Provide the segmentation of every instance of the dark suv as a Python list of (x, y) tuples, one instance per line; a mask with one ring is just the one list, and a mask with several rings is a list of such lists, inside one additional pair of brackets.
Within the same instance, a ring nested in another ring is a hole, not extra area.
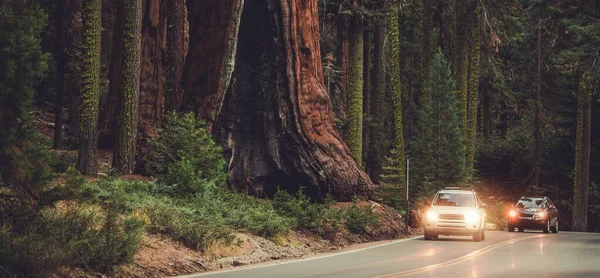
[(518, 228), (518, 232), (522, 232), (526, 229), (541, 229), (545, 233), (549, 233), (551, 230), (554, 234), (558, 232), (558, 212), (556, 207), (548, 197), (522, 197), (512, 209), (510, 210), (508, 220), (508, 231), (513, 233), (515, 228)]

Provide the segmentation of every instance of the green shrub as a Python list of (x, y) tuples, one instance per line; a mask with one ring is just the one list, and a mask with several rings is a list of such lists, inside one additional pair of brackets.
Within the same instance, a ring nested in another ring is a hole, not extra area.
[(210, 135), (206, 130), (203, 123), (196, 120), (193, 113), (188, 113), (180, 116), (172, 112), (167, 117), (165, 128), (158, 131), (158, 137), (152, 140), (153, 151), (147, 158), (147, 171), (159, 177), (159, 183), (164, 186), (163, 191), (178, 195), (192, 194), (208, 190), (212, 187), (220, 186), (225, 183), (227, 176), (224, 172), (225, 161), (222, 157), (222, 150), (212, 139)]
[(281, 215), (295, 219), (295, 226), (298, 228), (306, 228), (311, 229), (316, 228), (316, 224), (323, 214), (325, 207), (324, 205), (313, 203), (300, 190), (295, 197), (285, 191), (279, 191), (274, 195), (273, 202), (273, 206)]
[(63, 151), (49, 151), (48, 164), (55, 173), (65, 173), (70, 167), (75, 167), (77, 159), (77, 156), (75, 152)]
[(367, 233), (367, 227), (372, 226), (376, 226), (380, 224), (379, 219), (377, 215), (373, 213), (372, 209), (368, 206), (360, 207), (355, 203), (346, 211), (345, 216), (345, 223), (347, 227), (351, 232), (359, 234)]
[(140, 246), (140, 236), (143, 229), (143, 222), (138, 218), (131, 216), (107, 222), (105, 213), (88, 207), (73, 204), (63, 210), (53, 209), (45, 209), (39, 214), (30, 212), (23, 214), (13, 214), (12, 223), (5, 221), (0, 224), (0, 276), (45, 276), (57, 270), (58, 267), (80, 267), (95, 271), (112, 272), (116, 266), (121, 264), (131, 262), (134, 254)]
[(327, 237), (331, 235), (340, 232), (343, 228), (343, 224), (344, 212), (342, 209), (328, 208), (323, 211), (323, 215), (319, 218), (317, 220), (315, 224), (316, 226), (316, 231), (321, 235)]

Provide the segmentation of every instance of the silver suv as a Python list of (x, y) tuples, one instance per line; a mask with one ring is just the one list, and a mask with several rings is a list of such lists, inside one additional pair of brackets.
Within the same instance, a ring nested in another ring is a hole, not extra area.
[(429, 209), (426, 213), (426, 218), (424, 222), (425, 234), (424, 236), (425, 240), (435, 239), (440, 235), (449, 235), (472, 236), (474, 241), (478, 242), (485, 239), (485, 228), (486, 218), (485, 205), (480, 199), (475, 191), (461, 189), (457, 187), (448, 187), (437, 192)]

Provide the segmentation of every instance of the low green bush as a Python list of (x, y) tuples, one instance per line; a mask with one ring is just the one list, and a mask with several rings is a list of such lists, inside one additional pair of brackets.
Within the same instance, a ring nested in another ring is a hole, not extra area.
[(311, 202), (303, 193), (301, 189), (298, 191), (295, 197), (285, 191), (280, 190), (273, 196), (273, 206), (281, 215), (295, 219), (295, 228), (302, 228), (313, 229), (317, 227), (317, 222), (322, 216), (325, 209), (324, 205)]
[(367, 227), (372, 226), (378, 226), (380, 223), (378, 215), (375, 214), (369, 206), (360, 207), (355, 203), (349, 208), (348, 208), (345, 214), (345, 222), (346, 226), (350, 231), (354, 233), (361, 234), (368, 233)]

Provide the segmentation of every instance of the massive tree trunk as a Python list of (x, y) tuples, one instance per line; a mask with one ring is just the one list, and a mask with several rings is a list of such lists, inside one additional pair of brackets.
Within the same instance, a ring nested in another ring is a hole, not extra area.
[(191, 95), (189, 101), (195, 107), (188, 107), (195, 111), (198, 118), (206, 121), (207, 130), (211, 131), (214, 123), (222, 106), (225, 94), (230, 84), (231, 76), (234, 69), (238, 33), (241, 15), (245, 0), (204, 0), (202, 1), (187, 1), (187, 7), (189, 12), (190, 40), (183, 80), (184, 87)]
[(63, 147), (63, 110), (64, 88), (65, 70), (67, 59), (63, 39), (65, 3), (64, 0), (58, 0), (56, 3), (55, 19), (56, 53), (57, 51), (56, 60), (56, 72), (55, 107), (55, 118), (54, 141), (53, 148), (60, 149)]
[(585, 74), (581, 78), (578, 91), (577, 102), (577, 123), (576, 146), (576, 154), (574, 184), (573, 208), (572, 227), (573, 231), (587, 231), (587, 223), (589, 191), (590, 149), (591, 123), (591, 111), (592, 89), (589, 75)]
[[(363, 32), (364, 26), (362, 20), (362, 16), (356, 11), (351, 20), (350, 33), (349, 38), (350, 42), (349, 47), (349, 86), (347, 91), (348, 95), (348, 126), (346, 142), (351, 153), (360, 166), (362, 163), (362, 157), (363, 107)], [(358, 5), (355, 0), (354, 6)]]
[(225, 145), (225, 151), (229, 164), (230, 182), (256, 195), (270, 195), (277, 191), (278, 185), (283, 190), (294, 191), (304, 186), (304, 192), (315, 198), (324, 198), (328, 193), (342, 200), (348, 200), (357, 193), (369, 194), (372, 183), (353, 158), (336, 130), (330, 98), (325, 90), (320, 55), (317, 4), (315, 0), (248, 0), (244, 8), (239, 36), (239, 44), (234, 81), (226, 97), (224, 108), (215, 131), (218, 140)]
[(385, 92), (385, 64), (383, 58), (383, 52), (385, 37), (385, 31), (380, 22), (375, 28), (374, 40), (373, 63), (372, 93), (371, 104), (371, 110), (372, 126), (370, 129), (369, 153), (368, 158), (369, 171), (368, 172), (373, 182), (377, 184), (382, 171), (382, 164), (383, 158), (382, 154), (383, 140), (383, 115)]
[(166, 61), (166, 111), (179, 111), (182, 104), (184, 91), (181, 85), (181, 81), (185, 60), (184, 44), (185, 38), (185, 27), (186, 21), (185, 14), (186, 10), (185, 5), (185, 0), (167, 0), (167, 38)]
[(422, 87), (420, 100), (428, 95), (427, 86), (428, 81), (429, 83), (430, 68), (432, 60), (434, 53), (434, 49), (433, 45), (438, 45), (433, 43), (432, 42), (432, 32), (433, 26), (432, 22), (433, 4), (430, 0), (423, 0), (423, 15), (421, 24), (422, 32), (422, 38), (421, 40), (422, 44), (421, 67)]
[(137, 130), (137, 113), (139, 97), (140, 77), (141, 24), (142, 20), (142, 0), (123, 0), (124, 4), (124, 30), (122, 39), (124, 47), (123, 56), (124, 58), (121, 71), (122, 80), (119, 92), (117, 128), (116, 140), (113, 159), (113, 166), (118, 173), (125, 174), (131, 174), (135, 166), (135, 157)]
[[(341, 72), (341, 85), (337, 94), (331, 97), (335, 117), (339, 119), (345, 125), (347, 121), (348, 99), (349, 77), (349, 39), (350, 17), (344, 14), (339, 14), (337, 21), (337, 28), (336, 63)], [(337, 127), (342, 129), (340, 129), (343, 138), (345, 135), (345, 127)]]
[(404, 142), (403, 119), (402, 105), (401, 82), (401, 73), (400, 38), (400, 0), (393, 0), (392, 4), (390, 25), (391, 41), (391, 57), (390, 57), (392, 65), (391, 70), (392, 93), (394, 105), (394, 126), (395, 134), (394, 145), (396, 165), (399, 165), (397, 173), (402, 181), (405, 176), (405, 157)]
[(97, 155), (97, 144), (98, 140), (97, 131), (98, 116), (99, 96), (100, 74), (101, 22), (101, 0), (90, 0), (86, 1), (83, 16), (83, 52), (82, 87), (80, 111), (80, 123), (81, 123), (79, 140), (80, 144), (77, 166), (78, 170), (87, 175), (96, 175), (98, 170)]

